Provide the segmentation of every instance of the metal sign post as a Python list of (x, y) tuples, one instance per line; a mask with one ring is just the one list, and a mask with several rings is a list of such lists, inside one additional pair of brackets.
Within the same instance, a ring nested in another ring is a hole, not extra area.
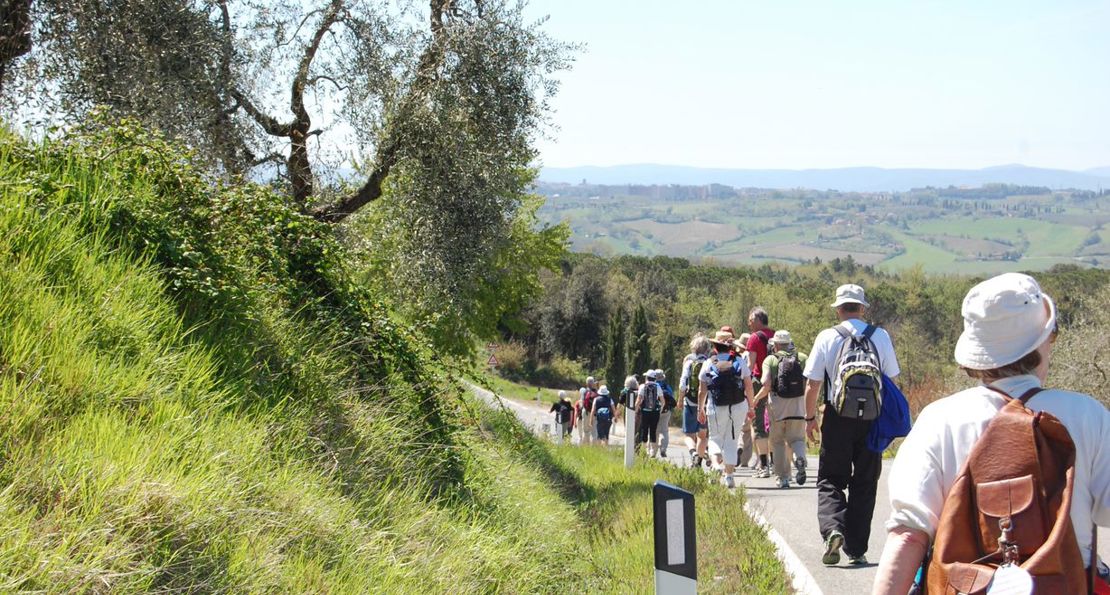
[(653, 488), (655, 579), (655, 594), (660, 595), (693, 595), (697, 592), (696, 523), (693, 494), (663, 481), (656, 481)]

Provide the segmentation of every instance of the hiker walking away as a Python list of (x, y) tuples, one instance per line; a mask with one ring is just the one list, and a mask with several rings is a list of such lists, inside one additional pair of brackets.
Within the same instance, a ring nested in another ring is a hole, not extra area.
[[(759, 392), (762, 387), (761, 375), (763, 363), (770, 350), (769, 344), (776, 331), (768, 326), (769, 317), (764, 308), (757, 306), (750, 311), (747, 322), (751, 334), (744, 344), (746, 348), (748, 361), (752, 374), (753, 391)], [(769, 440), (769, 425), (770, 417), (767, 413), (768, 401), (765, 399), (756, 403), (753, 411), (749, 413), (749, 417), (752, 435), (752, 446), (758, 459), (758, 466), (753, 477), (769, 478), (771, 474), (768, 459), (770, 453)]]
[(667, 457), (667, 448), (669, 445), (669, 427), (672, 414), (677, 405), (674, 391), (666, 381), (666, 377), (663, 369), (655, 369), (656, 381), (662, 391), (663, 397), (663, 403), (657, 427), (660, 455), (663, 459)]
[(702, 367), (699, 376), (698, 414), (700, 423), (707, 423), (710, 441), (714, 446), (714, 455), (722, 466), (722, 483), (730, 488), (735, 487), (733, 475), (737, 461), (738, 449), (737, 444), (753, 395), (750, 371), (744, 358), (736, 353), (732, 334), (726, 331), (718, 331), (712, 341), (714, 353)]
[(585, 401), (586, 387), (579, 388), (579, 395), (573, 404), (573, 414), (572, 419), (579, 444), (586, 444), (587, 440), (585, 433), (586, 424), (583, 418), (588, 417), (588, 409), (584, 409)]
[[(1090, 396), (1045, 386), (1057, 333), (1056, 307), (1031, 276), (1008, 272), (973, 286), (962, 302), (964, 329), (953, 352), (957, 365), (982, 384), (933, 402), (924, 409), (899, 449), (890, 473), (889, 486), (892, 512), (886, 524), (888, 534), (872, 593), (904, 595), (909, 589), (930, 545), (934, 551), (927, 570), (926, 592), (978, 592), (989, 580), (999, 584), (1019, 577), (1026, 582), (1024, 592), (1063, 594), (1088, 593), (1088, 581), (1094, 593), (1110, 593), (1105, 566), (1095, 559), (1095, 526), (1110, 527), (1110, 412)], [(964, 582), (979, 576), (979, 584)]]
[[(748, 468), (754, 457), (755, 451), (753, 442), (752, 427), (751, 421), (753, 416), (746, 416), (744, 422), (742, 429), (742, 435), (738, 452), (738, 467)], [(745, 332), (740, 334), (736, 342), (735, 341), (737, 353), (744, 358), (749, 368), (752, 369), (752, 363), (747, 350), (746, 346), (751, 336), (750, 333)], [(730, 326), (724, 326), (721, 330), (727, 330), (732, 333)], [(756, 390), (753, 383), (753, 391)]]
[(657, 435), (657, 427), (664, 397), (661, 389), (656, 382), (655, 370), (649, 370), (644, 373), (645, 381), (639, 388), (636, 404), (636, 409), (640, 417), (640, 423), (637, 436), (637, 443), (646, 443), (647, 454), (652, 457), (656, 456), (658, 450)]
[(807, 434), (813, 440), (817, 427), (818, 394), (824, 386), (825, 403), (821, 423), (821, 443), (817, 483), (819, 529), (825, 545), (822, 562), (827, 565), (839, 564), (841, 546), (851, 565), (865, 565), (878, 480), (881, 472), (881, 454), (868, 449), (867, 438), (872, 422), (879, 413), (882, 373), (892, 379), (898, 376), (900, 369), (891, 340), (886, 331), (863, 321), (868, 306), (863, 289), (859, 285), (848, 284), (838, 287), (833, 305), (841, 323), (818, 334), (805, 365)]
[(698, 420), (698, 376), (702, 367), (713, 349), (709, 339), (699, 332), (690, 342), (691, 353), (684, 358), (682, 373), (679, 383), (679, 391), (683, 398), (683, 432), (691, 457), (692, 466), (696, 468), (708, 462), (707, 451), (708, 434), (707, 426)]
[(634, 375), (628, 375), (624, 382), (624, 387), (619, 394), (617, 398), (618, 403), (623, 411), (617, 416), (618, 421), (623, 416), (632, 415), (634, 419), (639, 419), (635, 409), (635, 402), (638, 395), (639, 382)]
[(803, 372), (807, 355), (797, 351), (789, 331), (778, 330), (770, 341), (772, 351), (763, 361), (762, 377), (765, 382), (755, 398), (758, 410), (758, 403), (769, 401), (768, 409), (770, 418), (769, 441), (773, 456), (774, 472), (779, 488), (788, 488), (790, 484), (790, 462), (794, 462), (796, 483), (801, 486), (807, 482), (805, 428), (806, 407), (804, 398), (806, 382)]
[(556, 426), (560, 429), (561, 434), (565, 437), (569, 437), (571, 433), (573, 413), (573, 406), (568, 397), (566, 391), (560, 390), (558, 393), (558, 400), (552, 406), (549, 411), (554, 414)]
[(583, 418), (584, 424), (583, 433), (586, 439), (586, 444), (591, 443), (595, 440), (597, 435), (593, 416), (588, 414), (592, 411), (592, 401), (597, 395), (597, 382), (595, 378), (591, 376), (586, 379), (586, 390), (583, 396)]
[(592, 414), (594, 418), (597, 434), (597, 438), (600, 444), (607, 445), (609, 440), (610, 430), (614, 420), (616, 405), (610, 396), (610, 392), (607, 386), (603, 385), (598, 389), (598, 396), (593, 399), (592, 404)]

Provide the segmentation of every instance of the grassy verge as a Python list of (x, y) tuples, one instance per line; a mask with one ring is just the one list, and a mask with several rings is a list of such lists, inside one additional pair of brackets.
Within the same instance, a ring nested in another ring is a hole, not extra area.
[[(696, 506), (700, 593), (790, 593), (789, 580), (767, 537), (743, 510), (745, 497), (742, 491), (734, 494), (709, 481), (702, 471), (676, 467), (653, 459), (639, 458), (633, 469), (625, 470), (620, 449), (553, 444), (529, 434), (510, 413), (485, 408), (483, 412), (483, 428), (493, 433), (490, 448), (496, 451), (511, 443), (514, 454), (542, 472), (561, 495), (577, 512), (573, 538), (590, 553), (586, 558), (570, 560), (559, 567), (568, 569), (568, 584), (576, 579), (589, 592), (626, 593), (650, 592), (653, 588), (653, 546), (651, 489), (657, 479), (677, 485), (695, 494)], [(586, 568), (585, 576), (569, 570)]]

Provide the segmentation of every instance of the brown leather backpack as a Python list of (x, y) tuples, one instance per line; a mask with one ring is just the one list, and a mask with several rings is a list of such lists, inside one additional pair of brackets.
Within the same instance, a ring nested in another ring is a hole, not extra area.
[(928, 594), (985, 593), (997, 568), (1004, 563), (1006, 554), (1033, 577), (1034, 592), (1067, 595), (1087, 594), (1087, 579), (1070, 516), (1075, 458), (1075, 447), (1067, 430), (1056, 417), (1046, 412), (1033, 413), (1024, 404), (1042, 389), (1037, 388), (1007, 403), (991, 421), (974, 447), (945, 500), (929, 565), (926, 584)]

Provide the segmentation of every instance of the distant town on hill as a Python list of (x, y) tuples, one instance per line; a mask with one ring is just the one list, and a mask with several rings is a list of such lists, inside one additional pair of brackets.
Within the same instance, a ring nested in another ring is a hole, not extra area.
[(580, 183), (614, 185), (628, 184), (643, 185), (696, 185), (715, 184), (743, 188), (801, 188), (850, 192), (904, 191), (920, 187), (979, 186), (990, 184), (1007, 184), (1023, 186), (1040, 186), (1056, 189), (1102, 190), (1110, 187), (1110, 167), (1076, 171), (1030, 167), (1022, 165), (1008, 165), (970, 170), (948, 169), (888, 169), (873, 167), (789, 170), (783, 169), (728, 169), (646, 164), (612, 166), (546, 167), (541, 170), (540, 181), (555, 183)]

